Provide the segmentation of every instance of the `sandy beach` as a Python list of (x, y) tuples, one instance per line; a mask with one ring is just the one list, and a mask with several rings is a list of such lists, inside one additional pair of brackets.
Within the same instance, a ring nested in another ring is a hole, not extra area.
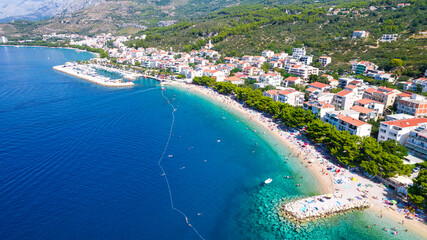
[[(383, 184), (374, 182), (369, 179), (331, 162), (327, 149), (320, 145), (311, 144), (303, 135), (296, 131), (283, 130), (269, 118), (256, 111), (247, 108), (230, 97), (222, 95), (208, 88), (196, 85), (171, 82), (170, 84), (203, 96), (223, 105), (225, 109), (235, 112), (244, 116), (260, 128), (253, 131), (266, 132), (270, 134), (279, 142), (283, 145), (292, 150), (292, 154), (307, 168), (311, 171), (318, 180), (320, 194), (333, 194), (344, 199), (353, 198), (368, 200), (372, 205), (368, 210), (374, 212), (379, 218), (386, 217), (393, 220), (396, 224), (395, 229), (386, 229), (383, 231), (395, 231), (400, 235), (405, 231), (415, 232), (427, 240), (427, 224), (423, 223), (421, 219), (415, 218), (411, 220), (405, 218), (406, 214), (403, 208), (392, 207), (387, 204), (385, 200), (392, 200), (388, 196), (387, 190)], [(373, 222), (372, 227), (377, 224)]]

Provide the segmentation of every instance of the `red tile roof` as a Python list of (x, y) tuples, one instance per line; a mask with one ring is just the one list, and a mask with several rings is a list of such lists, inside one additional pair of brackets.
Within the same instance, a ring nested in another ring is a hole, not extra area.
[(354, 101), (363, 105), (365, 105), (371, 103), (376, 103), (383, 104), (374, 100), (366, 99), (359, 99), (361, 100)]
[(408, 119), (391, 121), (380, 122), (387, 125), (391, 125), (403, 128), (410, 127), (418, 126), (418, 125), (423, 123), (427, 123), (427, 119), (425, 118), (415, 118), (411, 119)]
[(372, 112), (374, 112), (374, 110), (360, 106), (357, 105), (350, 108), (350, 109), (364, 114), (368, 114)]
[(335, 94), (338, 96), (345, 96), (350, 93), (352, 93), (352, 91), (348, 90), (343, 90)]
[(231, 81), (229, 82), (237, 81), (241, 81), (242, 79), (235, 76), (231, 76), (226, 78), (225, 77), (225, 81)]
[(282, 90), (278, 91), (278, 94), (281, 95), (287, 95), (298, 91), (294, 90), (295, 89), (288, 89), (286, 90)]
[(347, 116), (341, 115), (336, 116), (341, 120), (350, 124), (351, 125), (358, 127), (366, 124), (371, 125), (367, 123), (357, 119)]
[(328, 87), (329, 85), (323, 83), (317, 82), (315, 82), (310, 84), (307, 86), (321, 89)]
[(300, 80), (300, 78), (298, 77), (293, 77), (291, 76), (285, 79), (285, 80), (289, 81), (293, 81), (294, 82), (298, 80)]
[(377, 90), (373, 88), (368, 88), (370, 89), (366, 89), (365, 92), (373, 94), (371, 93), (373, 93)]
[(403, 92), (403, 93), (398, 94), (397, 96), (404, 97), (410, 97), (413, 95), (408, 93)]

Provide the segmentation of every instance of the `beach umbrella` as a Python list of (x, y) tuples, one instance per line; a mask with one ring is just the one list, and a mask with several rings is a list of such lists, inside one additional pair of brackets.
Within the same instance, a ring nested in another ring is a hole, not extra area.
[(390, 202), (395, 205), (397, 204), (397, 201), (395, 200), (391, 200)]
[(350, 180), (355, 181), (356, 181), (358, 180), (354, 177)]

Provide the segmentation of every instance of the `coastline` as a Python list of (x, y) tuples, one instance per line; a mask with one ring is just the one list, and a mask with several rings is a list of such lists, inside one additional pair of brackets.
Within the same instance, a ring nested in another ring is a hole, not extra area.
[[(335, 183), (331, 172), (326, 171), (326, 167), (334, 165), (328, 161), (319, 161), (315, 158), (316, 154), (312, 154), (310, 149), (306, 156), (298, 148), (289, 136), (285, 131), (280, 131), (265, 121), (260, 120), (250, 109), (244, 107), (234, 100), (229, 97), (216, 94), (211, 90), (204, 87), (188, 84), (173, 82), (169, 82), (170, 85), (190, 91), (194, 94), (198, 94), (224, 106), (229, 111), (231, 110), (249, 120), (259, 127), (266, 131), (285, 147), (292, 151), (295, 157), (296, 155), (299, 161), (304, 164), (317, 180), (318, 188), (321, 194), (333, 193), (356, 194), (364, 190), (359, 189), (358, 184), (371, 185), (369, 189), (370, 196), (369, 201), (373, 204), (366, 210), (376, 214), (380, 219), (383, 216), (394, 221), (400, 232), (407, 230), (414, 233), (427, 240), (427, 224), (414, 220), (405, 219), (405, 216), (397, 211), (385, 206), (382, 202), (382, 198), (388, 194), (381, 184), (375, 183), (368, 179), (342, 168), (341, 174), (334, 174), (335, 177), (345, 176), (351, 178), (357, 178), (358, 181), (348, 183), (347, 185)], [(314, 146), (307, 147), (314, 149)], [(404, 219), (404, 224), (401, 223)]]
[(77, 48), (67, 47), (58, 47), (40, 46), (20, 45), (14, 45), (0, 44), (0, 48), (1, 46), (8, 47), (29, 47), (44, 48), (61, 49), (67, 49), (74, 50), (80, 52), (86, 52), (92, 54), (94, 54), (97, 58), (100, 57), (100, 54), (95, 52), (91, 52), (86, 50), (82, 50)]

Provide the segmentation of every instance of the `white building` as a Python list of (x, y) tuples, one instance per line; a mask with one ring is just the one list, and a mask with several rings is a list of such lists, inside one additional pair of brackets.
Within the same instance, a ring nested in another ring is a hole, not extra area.
[(288, 87), (296, 85), (299, 85), (303, 83), (302, 79), (299, 77), (293, 77), (291, 76), (283, 80), (283, 84), (281, 84), (285, 87)]
[(229, 82), (236, 85), (240, 85), (245, 83), (244, 79), (239, 78), (234, 76), (232, 76), (225, 78), (224, 82), (225, 80), (225, 82)]
[(324, 67), (331, 63), (331, 57), (325, 56), (321, 56), (320, 58), (319, 56), (319, 61), (322, 65)]
[(268, 50), (264, 50), (262, 53), (262, 57), (269, 58), (269, 57), (273, 57), (274, 53), (274, 51)]
[(304, 56), (306, 55), (306, 51), (305, 47), (301, 48), (293, 48), (292, 58), (293, 57), (295, 59), (299, 59)]
[(334, 126), (335, 126), (337, 130), (345, 131), (349, 131), (350, 134), (360, 136), (370, 136), (372, 125), (352, 117), (348, 116), (342, 115), (338, 112), (327, 112), (324, 117), (323, 120), (324, 122), (329, 123)]
[(1, 37), (0, 38), (0, 43), (7, 43), (8, 41), (7, 37), (3, 36)]
[(203, 75), (206, 76), (210, 77), (215, 78), (217, 82), (223, 82), (225, 79), (225, 73), (222, 71), (206, 69), (206, 70), (203, 71)]
[(354, 104), (354, 102), (360, 99), (355, 92), (354, 92), (350, 90), (343, 90), (337, 93), (336, 93), (333, 104), (337, 109), (344, 110), (349, 110)]
[(275, 73), (269, 72), (271, 73), (261, 74), (259, 80), (260, 83), (264, 83), (268, 85), (276, 86), (276, 87), (281, 85), (281, 82), (283, 78), (280, 74), (276, 73)]
[(398, 37), (398, 34), (383, 34), (383, 36), (378, 40), (382, 42), (387, 42), (396, 41)]
[(325, 116), (327, 112), (331, 112), (335, 111), (335, 107), (332, 105), (328, 103), (319, 101), (306, 101), (308, 102), (304, 102), (303, 106), (304, 110), (310, 110), (313, 114), (321, 119)]
[(303, 65), (295, 65), (290, 69), (289, 73), (292, 74), (296, 75), (300, 77), (304, 80), (308, 80), (310, 75), (318, 75), (319, 71), (319, 69), (311, 66)]
[(353, 34), (353, 38), (364, 38), (368, 36), (369, 34), (368, 32), (364, 31), (354, 31)]
[(427, 160), (427, 126), (422, 126), (410, 131), (410, 132), (406, 141), (405, 146), (409, 151), (411, 154), (421, 158), (422, 159)]
[(302, 106), (304, 101), (304, 93), (300, 92), (290, 88), (291, 89), (282, 90), (278, 91), (278, 101), (284, 103), (286, 103), (292, 106)]
[(313, 62), (313, 58), (314, 57), (310, 56), (304, 55), (306, 56), (302, 56), (299, 60), (305, 64), (305, 65), (309, 65)]
[(385, 141), (391, 139), (399, 142), (403, 145), (405, 145), (406, 140), (409, 134), (409, 132), (421, 126), (427, 126), (427, 118), (413, 118), (409, 119), (390, 121), (385, 121), (380, 123), (380, 127), (378, 137), (378, 141)]

